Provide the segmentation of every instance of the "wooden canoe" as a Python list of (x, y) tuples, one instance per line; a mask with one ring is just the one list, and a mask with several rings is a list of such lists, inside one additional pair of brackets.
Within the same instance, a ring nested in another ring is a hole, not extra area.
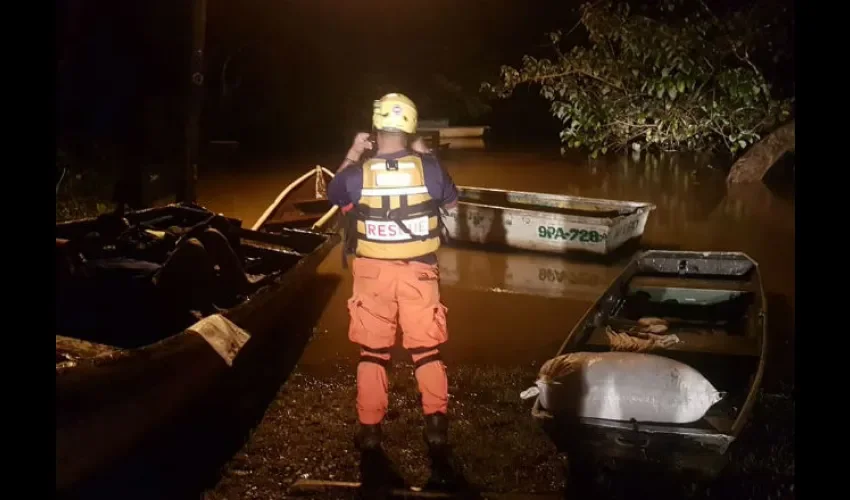
[(318, 165), (312, 170), (307, 172), (287, 186), (269, 206), (251, 228), (256, 231), (274, 232), (279, 228), (297, 228), (332, 232), (337, 229), (339, 220), (337, 208), (333, 206), (327, 198), (327, 185), (334, 175), (331, 171)]
[(602, 255), (610, 254), (628, 242), (640, 240), (650, 213), (656, 207), (651, 203), (609, 200), (550, 194), (511, 191), (473, 187), (459, 187), (459, 203), (444, 219), (447, 236), (453, 241), (502, 246), (519, 249), (561, 254), (568, 252), (580, 252)]
[[(179, 321), (159, 322), (157, 308), (153, 306), (122, 318), (108, 309), (115, 304), (121, 306), (137, 297), (112, 282), (109, 293), (103, 293), (100, 283), (77, 277), (61, 282), (57, 273), (56, 385), (56, 493), (66, 492), (137, 448), (146, 435), (155, 431), (194, 402), (230, 372), (244, 352), (255, 352), (280, 331), (284, 306), (299, 298), (318, 266), (340, 239), (336, 234), (301, 229), (301, 219), (292, 218), (287, 221), (279, 221), (269, 228), (261, 223), (256, 230), (242, 228), (240, 220), (226, 219), (231, 226), (230, 241), (252, 283), (251, 288), (237, 303), (199, 320), (186, 312)], [(194, 226), (216, 214), (196, 205), (175, 204), (126, 214), (130, 226), (158, 232)], [(88, 290), (107, 302), (94, 304), (100, 312), (93, 316), (98, 333), (79, 328), (72, 318), (80, 314), (72, 303), (78, 290)], [(100, 228), (98, 219), (85, 219), (56, 224), (57, 247), (61, 239), (72, 241)]]
[(753, 409), (762, 379), (767, 346), (766, 327), (766, 304), (758, 264), (742, 252), (692, 252), (652, 250), (643, 253), (631, 261), (620, 275), (570, 332), (557, 354), (624, 350), (610, 337), (607, 328), (623, 331), (633, 328), (641, 317), (661, 317), (670, 322), (668, 334), (677, 336), (680, 342), (644, 351), (678, 360), (700, 371), (725, 397), (713, 406), (701, 420), (691, 424), (660, 424), (593, 419), (570, 421), (543, 408), (538, 397), (532, 412), (560, 448), (568, 452), (596, 459), (612, 458), (655, 462), (667, 467), (713, 475), (724, 466), (728, 447), (740, 434)]

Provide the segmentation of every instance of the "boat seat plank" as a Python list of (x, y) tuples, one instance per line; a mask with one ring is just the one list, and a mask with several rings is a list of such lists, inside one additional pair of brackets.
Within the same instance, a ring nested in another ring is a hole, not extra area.
[(734, 425), (735, 421), (734, 419), (723, 416), (711, 415), (707, 415), (702, 419), (718, 431), (724, 433), (731, 433)]
[[(704, 321), (669, 318), (663, 318), (668, 321), (669, 328), (676, 334), (676, 329), (698, 328), (717, 329), (726, 331), (724, 325), (709, 321)], [(625, 318), (615, 317), (609, 317), (607, 321), (608, 325), (615, 329), (622, 330), (633, 328), (637, 328), (641, 326), (639, 321)]]
[(636, 276), (629, 281), (629, 288), (676, 288), (695, 289), (718, 290), (736, 291), (745, 292), (756, 292), (756, 287), (752, 282), (733, 279), (699, 279), (668, 276)]
[[(718, 335), (706, 335), (678, 330), (674, 332), (681, 342), (662, 348), (656, 348), (648, 352), (676, 351), (697, 352), (711, 354), (759, 357), (761, 352), (758, 340), (750, 337)], [(608, 347), (609, 343), (604, 325), (594, 330), (587, 342), (590, 345)]]

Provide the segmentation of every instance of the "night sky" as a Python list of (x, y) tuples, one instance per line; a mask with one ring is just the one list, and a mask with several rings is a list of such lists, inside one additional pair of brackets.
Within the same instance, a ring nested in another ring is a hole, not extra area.
[[(501, 64), (517, 64), (522, 54), (545, 51), (545, 32), (559, 28), (568, 29), (577, 22), (579, 1), (559, 0), (357, 0), (246, 0), (235, 2), (208, 0), (206, 79), (202, 139), (232, 139), (272, 149), (327, 144), (331, 148), (342, 147), (350, 134), (369, 125), (371, 101), (387, 91), (403, 91), (417, 102), (422, 118), (451, 118), (454, 123), (510, 124), (514, 133), (553, 137), (558, 124), (546, 114), (547, 105), (532, 89), (507, 102), (494, 103), (494, 111), (481, 118), (470, 113), (469, 101), (479, 97), (477, 90), (483, 80), (496, 78)], [(57, 1), (58, 136), (64, 140), (111, 139), (137, 148), (158, 149), (163, 157), (180, 148), (185, 111), (191, 37), (190, 0), (150, 0), (143, 2), (117, 2), (106, 0), (61, 0)], [(228, 98), (221, 98), (221, 65), (230, 57), (227, 81), (240, 83)], [(443, 81), (462, 90), (452, 92)]]
[[(501, 63), (516, 62), (523, 52), (544, 41), (544, 31), (575, 22), (577, 2), (555, 1), (412, 0), (403, 2), (384, 0), (347, 1), (343, 0), (285, 1), (255, 0), (232, 2), (208, 1), (207, 50), (207, 80), (204, 114), (204, 135), (286, 145), (296, 136), (334, 140), (368, 124), (371, 101), (384, 92), (396, 90), (409, 94), (419, 105), (423, 118), (450, 117), (459, 122), (474, 122), (461, 95), (475, 97), (479, 82), (496, 76)], [(154, 0), (143, 2), (113, 2), (106, 0), (61, 0), (57, 3), (58, 135), (69, 137), (133, 137), (153, 133), (179, 141), (185, 98), (191, 36), (190, 1)], [(222, 64), (231, 55), (228, 81), (241, 83), (229, 99), (220, 99)], [(439, 83), (441, 76), (464, 90), (458, 95)]]

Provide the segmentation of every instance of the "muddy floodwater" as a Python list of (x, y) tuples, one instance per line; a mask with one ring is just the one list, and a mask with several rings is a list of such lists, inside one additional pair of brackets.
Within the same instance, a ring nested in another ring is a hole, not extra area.
[[(535, 429), (527, 406), (517, 395), (533, 380), (541, 363), (554, 354), (568, 332), (626, 262), (604, 263), (519, 252), (513, 253), (444, 248), (440, 250), (442, 297), (449, 311), (450, 342), (443, 348), (452, 390), (453, 433), (467, 435), (459, 446), (471, 480), (492, 491), (554, 491), (560, 478), (553, 449)], [(644, 248), (745, 252), (760, 264), (768, 301), (770, 354), (764, 385), (765, 394), (788, 394), (793, 387), (795, 221), (793, 188), (776, 189), (761, 185), (727, 190), (724, 171), (710, 167), (710, 160), (686, 156), (648, 157), (616, 157), (602, 161), (567, 160), (546, 152), (448, 151), (441, 160), (458, 185), (542, 192), (655, 203), (640, 246)], [(298, 478), (358, 480), (350, 439), (355, 427), (353, 374), (358, 350), (347, 341), (347, 301), (351, 288), (350, 275), (342, 269), (338, 247), (319, 268), (320, 274), (339, 280), (323, 305), (314, 333), (295, 369), (245, 448), (229, 464), (220, 483), (207, 493), (208, 498), (283, 498), (286, 487)], [(242, 219), (249, 227), (287, 184), (318, 163), (335, 170), (340, 155), (320, 155), (310, 158), (279, 159), (201, 175), (198, 201), (210, 208)], [(416, 482), (426, 478), (412, 370), (392, 368), (391, 379), (391, 410), (387, 426), (389, 453)], [(793, 436), (786, 433), (783, 442), (745, 453), (743, 470), (779, 469), (768, 473), (781, 475), (784, 485), (765, 494), (793, 497)], [(769, 435), (778, 424), (793, 428), (793, 399), (782, 417), (768, 417), (761, 432)], [(735, 497), (767, 498), (753, 491), (725, 491)], [(399, 349), (399, 360), (410, 359)]]
[[(769, 304), (772, 357), (766, 384), (793, 379), (794, 263), (794, 198), (786, 190), (772, 191), (762, 184), (727, 192), (723, 170), (709, 168), (710, 160), (691, 157), (642, 158), (620, 157), (601, 162), (569, 161), (547, 153), (505, 153), (474, 151), (450, 151), (441, 161), (458, 185), (575, 195), (589, 197), (650, 202), (658, 206), (649, 217), (641, 247), (663, 249), (744, 251), (760, 264)], [(450, 343), (445, 352), (449, 364), (472, 362), (528, 364), (552, 355), (581, 315), (618, 273), (624, 262), (607, 264), (526, 253), (483, 252), (478, 250), (443, 248), (440, 252), (442, 293), (449, 312)], [(338, 155), (323, 155), (312, 160), (280, 160), (230, 173), (212, 173), (201, 178), (200, 202), (212, 209), (241, 218), (250, 226), (286, 185), (316, 163), (335, 169)], [(329, 333), (308, 348), (301, 365), (320, 365), (355, 352), (346, 340), (347, 314), (345, 303), (351, 288), (350, 275), (341, 268), (338, 247), (319, 270), (342, 278), (317, 327)]]

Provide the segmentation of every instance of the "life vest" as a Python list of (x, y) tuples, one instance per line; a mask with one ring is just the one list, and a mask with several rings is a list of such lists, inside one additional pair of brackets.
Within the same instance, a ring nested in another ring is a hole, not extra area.
[(356, 255), (367, 258), (401, 260), (416, 258), (435, 252), (440, 247), (439, 207), (429, 194), (425, 183), (423, 166), (420, 156), (409, 155), (395, 160), (373, 158), (363, 163), (363, 187), (356, 211)]

